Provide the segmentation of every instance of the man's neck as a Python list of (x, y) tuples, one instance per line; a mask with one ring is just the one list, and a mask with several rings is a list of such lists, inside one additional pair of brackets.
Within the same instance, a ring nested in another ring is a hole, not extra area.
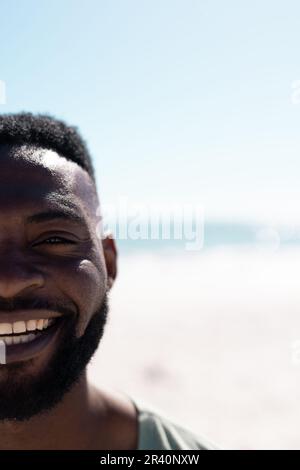
[(9, 449), (13, 450), (40, 449), (77, 449), (104, 449), (108, 450), (117, 449), (136, 449), (138, 437), (138, 427), (136, 411), (131, 403), (124, 399), (99, 390), (89, 383), (86, 372), (77, 384), (66, 394), (61, 402), (49, 412), (38, 415), (24, 422), (14, 421), (0, 421), (0, 450)]

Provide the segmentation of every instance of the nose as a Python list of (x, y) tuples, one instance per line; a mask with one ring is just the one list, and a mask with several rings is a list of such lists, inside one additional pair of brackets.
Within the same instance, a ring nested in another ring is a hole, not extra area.
[(38, 272), (38, 270), (27, 261), (19, 258), (18, 260), (16, 256), (2, 255), (2, 252), (0, 255), (0, 298), (12, 298), (19, 295), (22, 295), (24, 291), (31, 291), (44, 285), (44, 278), (42, 274)]

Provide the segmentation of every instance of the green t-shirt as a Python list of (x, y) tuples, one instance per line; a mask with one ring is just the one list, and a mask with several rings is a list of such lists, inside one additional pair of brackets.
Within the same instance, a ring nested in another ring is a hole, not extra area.
[(139, 427), (138, 448), (137, 450), (217, 450), (216, 447), (205, 439), (197, 435), (166, 417), (149, 405), (139, 399), (134, 399), (130, 397), (131, 400), (137, 410)]

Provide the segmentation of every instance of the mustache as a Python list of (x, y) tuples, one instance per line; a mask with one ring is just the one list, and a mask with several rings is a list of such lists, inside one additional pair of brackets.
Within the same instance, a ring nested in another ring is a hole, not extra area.
[(42, 299), (34, 298), (32, 299), (26, 298), (17, 297), (13, 299), (6, 299), (0, 298), (0, 311), (5, 312), (13, 312), (19, 310), (45, 310), (54, 311), (63, 315), (73, 315), (77, 313), (77, 309), (69, 303), (61, 301), (55, 300)]

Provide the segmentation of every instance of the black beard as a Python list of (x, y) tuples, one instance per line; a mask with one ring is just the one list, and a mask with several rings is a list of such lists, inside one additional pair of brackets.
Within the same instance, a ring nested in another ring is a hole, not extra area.
[(46, 368), (38, 377), (26, 376), (17, 382), (14, 379), (14, 371), (20, 370), (20, 364), (9, 364), (10, 369), (8, 373), (8, 379), (0, 384), (0, 420), (10, 420), (25, 421), (38, 414), (47, 412), (60, 402), (64, 396), (79, 380), (91, 358), (96, 350), (103, 335), (108, 313), (108, 299), (106, 295), (101, 306), (93, 315), (84, 333), (80, 338), (76, 337), (76, 322), (79, 320), (75, 316), (65, 324), (65, 333), (53, 357), (49, 362)]

